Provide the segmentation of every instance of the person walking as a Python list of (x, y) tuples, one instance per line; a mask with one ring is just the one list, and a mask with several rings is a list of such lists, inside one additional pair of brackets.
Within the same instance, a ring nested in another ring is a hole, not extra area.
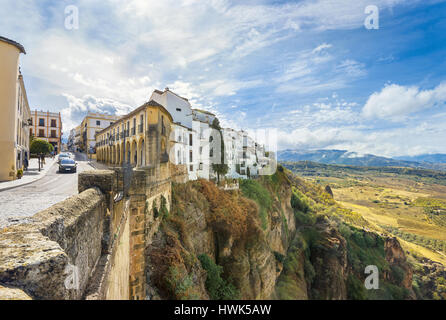
[(24, 165), (24, 170), (27, 171), (28, 169), (29, 161), (28, 163), (28, 158), (27, 154), (25, 154)]

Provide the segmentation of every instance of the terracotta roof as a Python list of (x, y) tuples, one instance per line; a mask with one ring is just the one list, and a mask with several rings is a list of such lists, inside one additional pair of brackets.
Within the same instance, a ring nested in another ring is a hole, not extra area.
[(7, 38), (0, 36), (0, 41), (2, 41), (10, 44), (18, 48), (22, 53), (26, 54), (26, 52), (23, 46), (19, 43)]

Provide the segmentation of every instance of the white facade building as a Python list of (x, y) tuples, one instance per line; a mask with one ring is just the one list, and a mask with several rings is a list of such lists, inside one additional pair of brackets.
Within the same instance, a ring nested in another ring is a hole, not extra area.
[[(205, 110), (193, 109), (188, 99), (182, 97), (166, 88), (164, 91), (156, 90), (152, 93), (151, 99), (164, 106), (172, 116), (174, 123), (170, 139), (175, 143), (171, 151), (170, 157), (176, 165), (187, 165), (189, 180), (194, 180), (198, 178), (213, 179), (217, 177), (212, 168), (212, 164), (221, 162), (221, 139), (219, 131), (213, 128), (213, 123), (217, 116)], [(265, 157), (264, 147), (259, 146), (245, 131), (239, 131), (227, 128), (221, 130), (225, 147), (223, 160), (228, 166), (227, 178), (246, 178), (257, 175), (259, 171), (259, 166), (266, 165), (269, 159)]]
[(171, 140), (175, 142), (174, 146), (171, 151), (171, 157), (176, 165), (183, 164), (187, 166), (189, 180), (196, 180), (198, 177), (197, 173), (198, 167), (196, 159), (197, 153), (193, 151), (197, 143), (196, 136), (192, 123), (193, 118), (191, 105), (187, 99), (169, 90), (170, 89), (166, 87), (164, 91), (156, 90), (152, 94), (150, 100), (153, 100), (165, 107), (166, 109), (172, 116), (174, 123), (173, 129), (171, 133)]

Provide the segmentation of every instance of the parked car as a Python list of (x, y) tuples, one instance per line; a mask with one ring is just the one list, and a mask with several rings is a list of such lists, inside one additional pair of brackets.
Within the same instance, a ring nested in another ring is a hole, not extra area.
[(59, 167), (59, 171), (60, 173), (65, 172), (74, 172), (74, 174), (77, 170), (77, 164), (74, 160), (67, 158), (63, 158), (60, 160)]
[(70, 159), (70, 156), (68, 154), (64, 153), (60, 153), (58, 157), (58, 162), (60, 165), (61, 160), (66, 159)]

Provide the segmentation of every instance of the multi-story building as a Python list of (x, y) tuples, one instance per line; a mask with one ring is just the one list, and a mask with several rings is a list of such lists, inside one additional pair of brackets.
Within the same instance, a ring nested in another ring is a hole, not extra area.
[(71, 128), (67, 141), (67, 149), (73, 151), (74, 151), (75, 146), (74, 142), (75, 136), (75, 128), (73, 128), (72, 130)]
[(192, 114), (192, 109), (191, 105), (187, 99), (169, 90), (170, 89), (166, 87), (164, 91), (156, 90), (151, 94), (150, 100), (153, 100), (165, 107), (172, 117), (174, 122), (172, 133), (171, 140), (176, 142), (171, 151), (171, 161), (175, 164), (185, 164), (187, 168), (189, 180), (197, 180), (197, 175), (198, 165), (196, 162), (196, 154), (193, 149), (196, 145), (196, 134), (192, 127), (192, 123), (193, 119)]
[(80, 151), (81, 143), (81, 125), (78, 125), (78, 126), (74, 128), (74, 134), (73, 147), (73, 151)]
[(19, 59), (20, 53), (26, 53), (24, 47), (15, 41), (0, 36), (0, 106), (2, 114), (0, 118), (0, 181), (14, 180), (17, 176), (17, 170), (23, 167), (25, 158), (29, 158), (29, 134), (30, 112), (25, 88), (22, 76), (19, 67)]
[[(120, 116), (104, 114), (97, 113), (93, 113), (89, 112), (82, 122), (79, 128), (80, 130), (79, 134), (78, 149), (83, 152), (90, 154), (95, 154), (95, 150), (96, 142), (95, 137), (96, 133), (112, 125), (121, 118)], [(76, 134), (75, 139), (76, 141)]]
[(212, 163), (221, 163), (221, 147), (220, 140), (221, 142), (220, 133), (212, 126), (216, 117), (215, 115), (205, 110), (193, 109), (192, 112), (193, 117), (192, 126), (193, 129), (196, 133), (196, 138), (197, 142), (194, 144), (193, 153), (197, 167), (197, 174), (198, 178), (209, 179), (215, 178), (215, 175), (212, 169)]
[(240, 163), (240, 154), (242, 150), (242, 132), (229, 128), (222, 129), (225, 149), (225, 155), (226, 163), (228, 166), (228, 171), (226, 176), (230, 178), (242, 178), (239, 167)]
[(172, 142), (170, 138), (173, 123), (173, 119), (169, 112), (160, 104), (153, 100), (150, 101), (141, 106), (130, 113), (122, 117), (111, 125), (96, 134), (96, 146), (97, 160), (108, 164), (112, 166), (121, 166), (125, 163), (128, 163), (135, 167), (152, 167), (156, 168), (169, 162), (169, 152), (171, 149)]
[(61, 148), (62, 124), (60, 112), (59, 113), (51, 112), (47, 111), (47, 112), (35, 110), (31, 112), (32, 121), (32, 125), (30, 128), (30, 135), (32, 135), (36, 138), (44, 140), (48, 142), (53, 145), (56, 154), (60, 152)]

